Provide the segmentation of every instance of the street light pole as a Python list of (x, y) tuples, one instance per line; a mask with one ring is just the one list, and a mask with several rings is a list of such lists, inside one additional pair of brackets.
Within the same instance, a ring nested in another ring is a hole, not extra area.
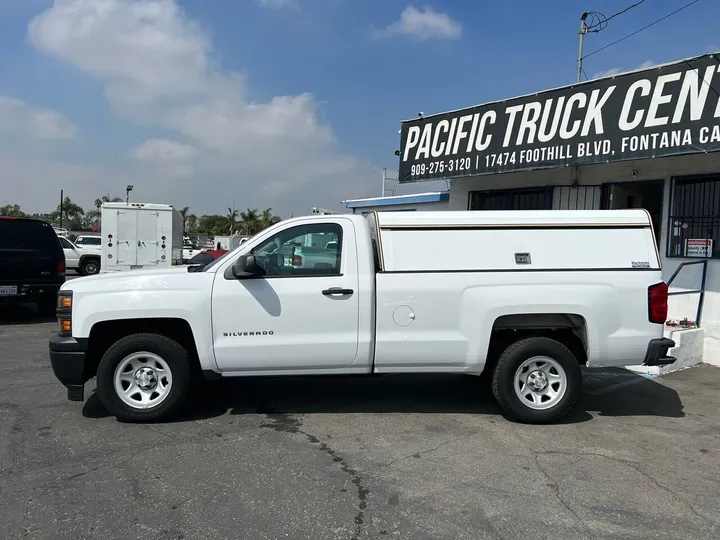
[(60, 197), (60, 216), (59, 225), (61, 229), (63, 226), (63, 209), (64, 193), (62, 189), (61, 188)]
[(580, 83), (582, 79), (583, 69), (583, 58), (584, 36), (588, 33), (588, 28), (586, 22), (588, 16), (588, 12), (583, 12), (581, 16), (580, 30), (579, 35), (579, 51), (577, 61), (577, 82)]

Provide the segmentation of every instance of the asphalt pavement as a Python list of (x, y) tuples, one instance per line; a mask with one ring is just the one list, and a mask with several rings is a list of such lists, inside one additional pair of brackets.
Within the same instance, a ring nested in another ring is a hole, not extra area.
[(86, 385), (86, 403), (67, 402), (65, 389), (54, 379), (47, 355), (47, 339), (56, 328), (53, 320), (39, 320), (32, 308), (0, 310), (0, 518), (3, 539), (26, 538), (56, 540), (105, 539), (201, 540), (206, 539), (481, 539), (720, 539), (720, 370), (706, 365), (652, 380), (620, 370), (585, 371), (585, 390), (576, 411), (563, 424), (530, 427), (505, 420), (478, 379), (465, 376), (410, 376), (254, 379), (215, 383), (192, 404), (190, 413), (173, 422), (150, 425), (124, 424), (107, 415), (94, 392), (93, 380)]

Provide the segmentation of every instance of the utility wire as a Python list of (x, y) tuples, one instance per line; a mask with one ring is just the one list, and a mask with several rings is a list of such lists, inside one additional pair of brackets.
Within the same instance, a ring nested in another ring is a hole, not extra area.
[(607, 25), (608, 21), (642, 4), (646, 0), (640, 0), (635, 3), (615, 13), (609, 17), (607, 17), (603, 14), (599, 12), (590, 12), (588, 13), (591, 23), (587, 25), (585, 31), (597, 33), (603, 30)]
[[(635, 31), (607, 45), (593, 51), (583, 56), (583, 59), (598, 53), (627, 39), (657, 24), (662, 21), (699, 2), (699, 0), (694, 0), (666, 15)], [(635, 6), (631, 6), (624, 11), (626, 11)], [(619, 14), (623, 12), (618, 12)]]
[(622, 10), (617, 12), (609, 17), (605, 19), (606, 22), (624, 13), (625, 13), (631, 9), (638, 6), (643, 3), (644, 3), (645, 0), (640, 0), (634, 4), (631, 5)]

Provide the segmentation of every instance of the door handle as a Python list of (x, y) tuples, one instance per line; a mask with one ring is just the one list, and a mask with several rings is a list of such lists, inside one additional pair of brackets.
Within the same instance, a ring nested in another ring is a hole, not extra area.
[(322, 294), (326, 296), (341, 295), (351, 295), (355, 292), (351, 289), (349, 289), (334, 287), (335, 288), (330, 288), (322, 291)]

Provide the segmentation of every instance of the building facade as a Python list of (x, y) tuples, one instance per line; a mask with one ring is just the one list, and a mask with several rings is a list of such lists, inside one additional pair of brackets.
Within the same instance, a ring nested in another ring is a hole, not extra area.
[(437, 211), (448, 210), (450, 207), (450, 192), (430, 192), (426, 193), (393, 196), (372, 198), (348, 200), (343, 202), (347, 208), (355, 214), (367, 215), (370, 211)]
[(700, 307), (700, 324), (705, 334), (704, 358), (706, 362), (720, 363), (720, 160), (720, 54), (706, 56), (523, 97), (402, 123), (400, 182), (451, 177), (449, 208), (453, 210), (615, 209), (644, 208), (651, 215), (663, 264), (664, 280), (672, 280), (671, 293), (684, 293), (705, 289), (703, 300), (699, 293), (673, 295), (670, 299), (670, 317), (696, 321)]

